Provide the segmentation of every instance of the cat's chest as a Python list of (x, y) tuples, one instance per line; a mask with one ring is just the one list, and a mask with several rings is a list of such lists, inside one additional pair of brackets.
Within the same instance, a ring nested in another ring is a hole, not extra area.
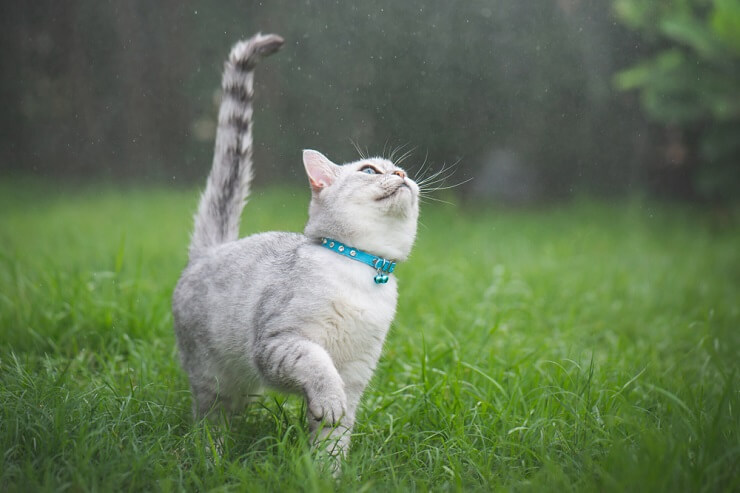
[(367, 266), (357, 263), (338, 262), (330, 277), (325, 278), (320, 286), (326, 305), (321, 312), (321, 317), (313, 335), (332, 356), (336, 363), (364, 359), (367, 355), (379, 356), (386, 335), (395, 314), (397, 298), (397, 281), (393, 278), (386, 284), (377, 284), (373, 281), (374, 271)]

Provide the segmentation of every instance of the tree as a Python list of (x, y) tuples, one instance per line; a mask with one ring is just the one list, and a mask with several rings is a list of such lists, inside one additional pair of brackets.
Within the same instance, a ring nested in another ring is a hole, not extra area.
[(689, 148), (688, 157), (693, 160), (691, 178), (695, 193), (706, 199), (728, 199), (736, 195), (740, 177), (740, 0), (664, 0), (657, 2), (646, 2), (639, 0), (615, 0), (614, 7), (617, 15), (625, 24), (639, 32), (652, 51), (650, 56), (616, 75), (615, 82), (618, 89), (638, 91), (642, 108), (650, 119), (663, 125), (680, 130), (685, 145)]

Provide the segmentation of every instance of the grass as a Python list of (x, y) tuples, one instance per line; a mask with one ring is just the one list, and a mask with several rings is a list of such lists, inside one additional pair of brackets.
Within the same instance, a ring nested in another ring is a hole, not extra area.
[[(231, 425), (222, 457), (213, 451), (213, 429), (191, 420), (188, 384), (177, 362), (169, 308), (172, 288), (183, 266), (197, 193), (193, 190), (92, 188), (61, 191), (27, 181), (0, 184), (0, 482), (4, 491), (329, 491), (479, 491), (738, 491), (740, 487), (739, 392), (740, 330), (740, 229), (735, 215), (720, 221), (707, 212), (634, 200), (615, 204), (585, 201), (546, 210), (521, 211), (471, 207), (426, 206), (412, 259), (397, 268), (401, 289), (398, 313), (378, 369), (362, 405), (350, 458), (338, 483), (315, 467), (307, 442), (301, 400), (270, 393)], [(244, 231), (302, 229), (308, 195), (304, 191), (258, 190), (247, 207)]]

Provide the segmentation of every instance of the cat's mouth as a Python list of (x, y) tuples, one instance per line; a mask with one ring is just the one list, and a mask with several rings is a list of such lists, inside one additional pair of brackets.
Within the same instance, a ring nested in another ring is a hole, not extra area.
[(409, 186), (404, 182), (405, 183), (400, 183), (399, 185), (389, 192), (375, 199), (376, 201), (380, 201), (388, 199), (394, 196), (400, 191), (405, 188), (406, 189), (411, 190)]

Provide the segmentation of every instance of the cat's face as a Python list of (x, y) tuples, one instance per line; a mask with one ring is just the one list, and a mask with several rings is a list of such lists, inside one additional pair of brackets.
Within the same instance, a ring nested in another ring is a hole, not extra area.
[(419, 189), (416, 183), (408, 177), (405, 171), (387, 160), (379, 158), (364, 159), (339, 166), (334, 163), (317, 151), (306, 150), (302, 156), (312, 190), (312, 198), (309, 210), (309, 219), (305, 233), (312, 238), (329, 237), (387, 258), (403, 261), (408, 255), (415, 238), (418, 215)]

